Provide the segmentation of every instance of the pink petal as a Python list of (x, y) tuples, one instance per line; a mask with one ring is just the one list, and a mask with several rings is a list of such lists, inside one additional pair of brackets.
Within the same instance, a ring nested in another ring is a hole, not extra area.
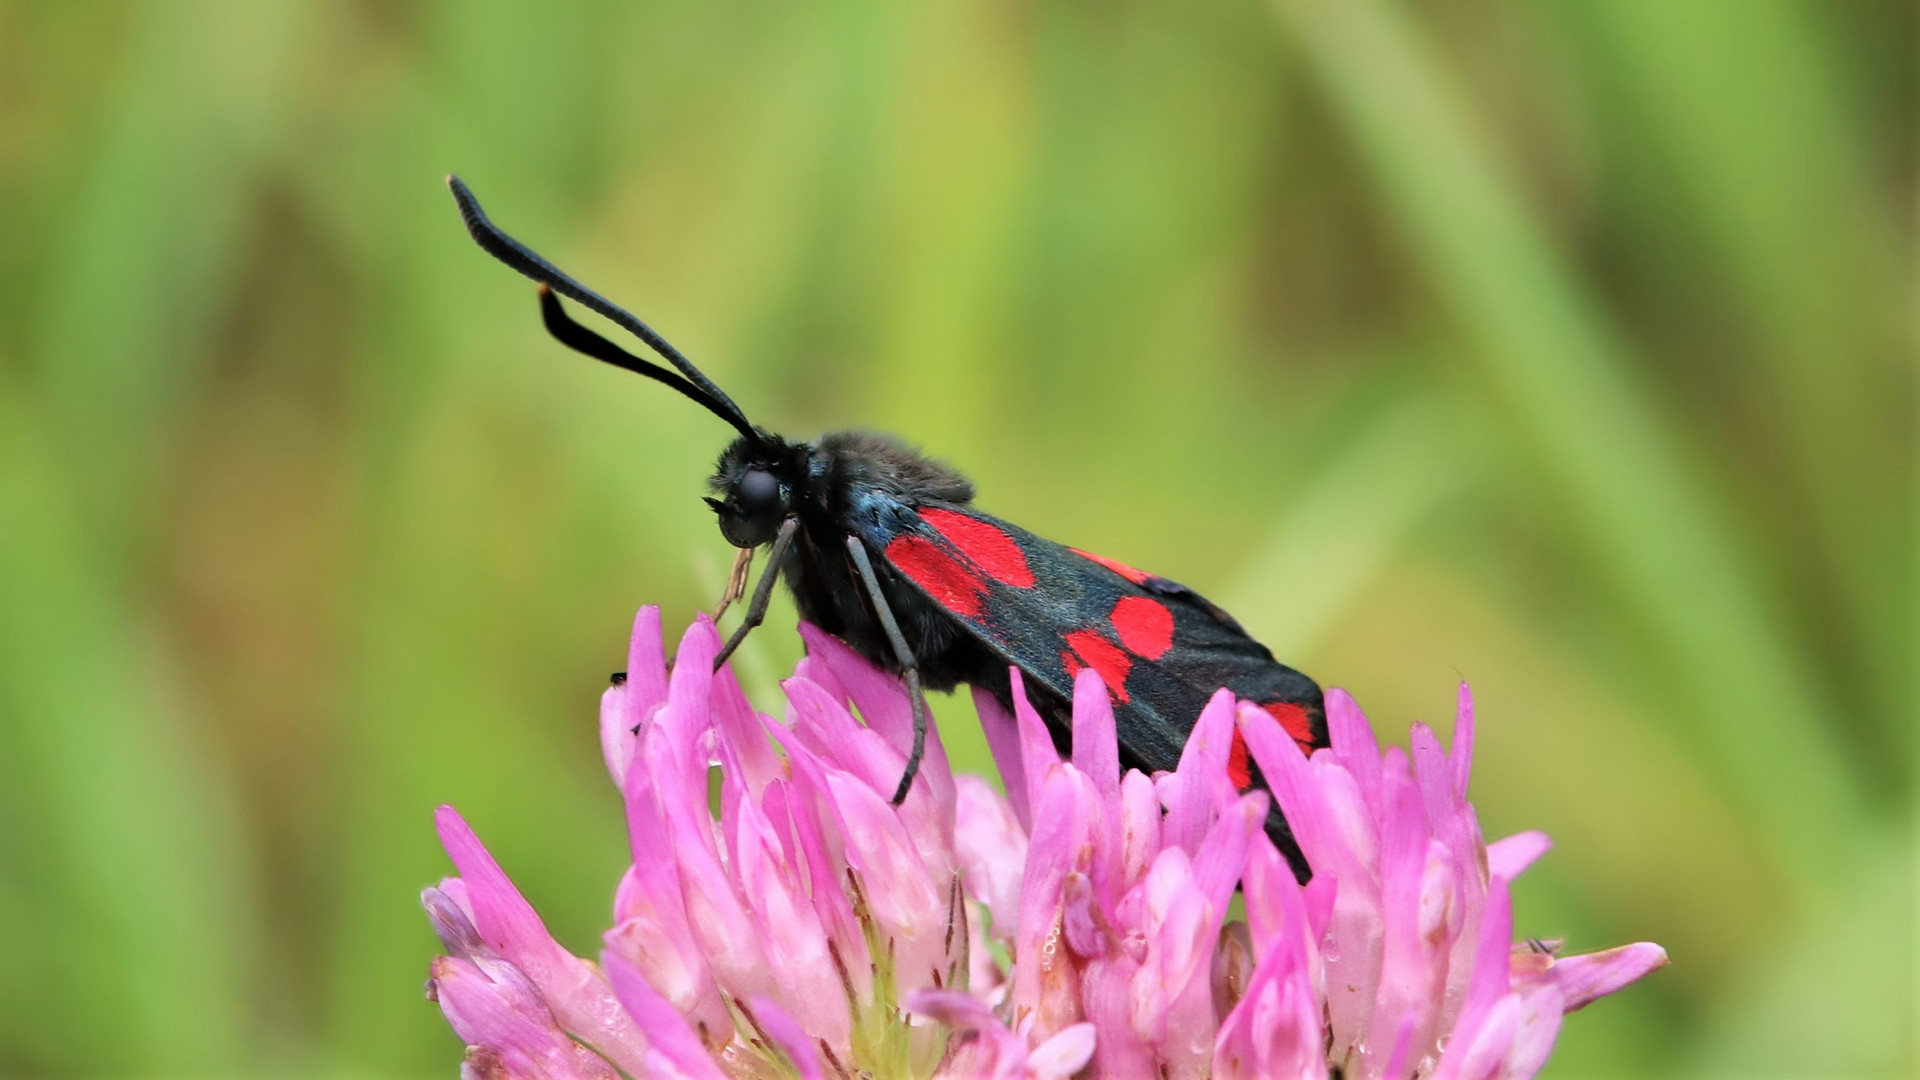
[(1391, 814), (1392, 791), (1397, 780), (1409, 784), (1404, 757), (1395, 746), (1385, 756), (1380, 795), (1382, 806), (1377, 813), (1370, 811), (1353, 775), (1327, 756), (1317, 754), (1309, 764), (1319, 805), (1314, 816), (1323, 828), (1322, 841), (1333, 841), (1320, 852), (1319, 863), (1309, 854), (1310, 865), (1327, 867), (1342, 881), (1350, 881), (1369, 870), (1377, 868), (1381, 855), (1382, 831)]
[[(1461, 884), (1454, 923), (1448, 930), (1456, 932), (1469, 917), (1476, 917), (1482, 900), (1479, 884), (1482, 874), (1483, 841), (1471, 807), (1456, 790), (1454, 768), (1434, 733), (1425, 724), (1412, 724), (1410, 738), (1421, 797), (1432, 836), (1445, 845)], [(1463, 946), (1461, 957), (1463, 963), (1468, 954)], [(1456, 988), (1464, 993), (1464, 979)]]
[(1435, 822), (1452, 815), (1457, 804), (1463, 801), (1455, 795), (1452, 765), (1436, 734), (1426, 724), (1417, 722), (1410, 726), (1409, 743), (1424, 807), (1429, 820)]
[[(804, 622), (801, 629), (810, 656), (819, 656), (834, 673), (870, 729), (880, 733), (901, 757), (902, 770), (912, 742), (912, 707), (901, 680), (880, 670), (841, 641)], [(936, 818), (946, 830), (951, 828), (954, 803), (953, 774), (936, 725), (929, 725), (915, 791), (925, 786)], [(900, 778), (897, 773), (882, 790), (890, 797)]]
[(1119, 821), (1126, 807), (1115, 799), (1097, 793), (1090, 778), (1078, 773), (1076, 768), (1076, 776), (1091, 794), (1088, 807), (1089, 823), (1090, 856), (1084, 869), (1091, 883), (1093, 903), (1104, 912), (1112, 912), (1124, 893), (1127, 855), (1125, 848), (1127, 839), (1123, 822)]
[(668, 694), (659, 608), (649, 604), (641, 608), (635, 618), (628, 651), (626, 678), (621, 685), (609, 687), (601, 697), (600, 732), (604, 757), (616, 785), (622, 785), (628, 764), (636, 752), (635, 728), (642, 729)]
[[(421, 902), (439, 939), (447, 952), (455, 957), (470, 958), (485, 949), (466, 907), (454, 899), (442, 883), (443, 887), (429, 887), (421, 892)], [(458, 878), (448, 880), (457, 884)]]
[(634, 865), (630, 863), (616, 886), (613, 902), (613, 920), (616, 925), (633, 915), (635, 911), (647, 906), (642, 878)]
[(687, 1021), (636, 971), (619, 956), (607, 952), (602, 957), (602, 966), (621, 1005), (645, 1034), (652, 1052), (647, 1068), (632, 1075), (659, 1076), (661, 1064), (670, 1067), (676, 1075), (703, 1080), (726, 1080), (725, 1076)]
[(1321, 821), (1321, 805), (1314, 771), (1298, 746), (1273, 717), (1249, 703), (1242, 703), (1238, 709), (1237, 724), (1253, 758), (1260, 768), (1295, 838), (1311, 864), (1319, 867), (1316, 856), (1332, 847), (1333, 837), (1326, 835), (1327, 826)]
[(858, 874), (869, 905), (886, 934), (894, 937), (898, 980), (904, 989), (931, 982), (936, 971), (946, 978), (945, 938), (949, 914), (948, 881), (931, 878), (902, 822), (884, 798), (844, 773), (829, 771), (824, 779), (843, 835), (845, 860)]
[(1211, 969), (1221, 915), (1193, 883), (1190, 864), (1181, 848), (1163, 850), (1146, 880), (1148, 953), (1133, 981), (1133, 1030), (1155, 1048), (1165, 1076), (1183, 1078), (1204, 1076), (1216, 1032), (1212, 1001)]
[[(969, 970), (968, 991), (996, 1002), (1005, 996), (1007, 977), (989, 946), (987, 921), (979, 904), (966, 905)], [(1011, 941), (1012, 936), (1010, 927), (1003, 938), (996, 928), (995, 937), (1004, 943)]]
[(1015, 953), (1020, 960), (1015, 966), (1011, 1001), (1015, 1016), (1035, 1015), (1036, 1028), (1044, 1037), (1078, 1021), (1077, 977), (1064, 951), (1050, 940), (1061, 925), (1065, 875), (1078, 864), (1089, 844), (1087, 828), (1091, 790), (1083, 787), (1070, 766), (1056, 765), (1051, 769), (1036, 801), (1036, 827), (1030, 840), (1026, 871), (1022, 884)]
[(722, 644), (719, 634), (708, 617), (703, 614), (683, 633), (668, 680), (667, 706), (681, 713), (683, 723), (694, 729), (705, 729), (708, 724), (713, 673), (713, 661)]
[(781, 1000), (790, 1003), (805, 1032), (838, 1046), (847, 1043), (851, 1022), (845, 995), (833, 962), (825, 928), (805, 888), (805, 881), (786, 861), (783, 847), (770, 819), (748, 799), (740, 801), (738, 837), (731, 847), (732, 862), (747, 903), (754, 916), (772, 977), (781, 990)]
[(660, 867), (677, 866), (689, 931), (722, 988), (736, 998), (774, 989), (755, 919), (742, 902), (714, 840), (712, 823), (707, 806), (676, 801), (664, 806), (675, 860)]
[(795, 734), (774, 723), (768, 729), (783, 743), (793, 774), (793, 781), (769, 788), (769, 796), (780, 790), (779, 800), (786, 806), (796, 846), (805, 865), (810, 891), (823, 923), (843, 958), (858, 995), (864, 998), (871, 990), (872, 967), (864, 933), (844, 892), (846, 864), (826, 780), (828, 766), (812, 753)]
[(1235, 700), (1231, 692), (1223, 689), (1214, 694), (1200, 715), (1185, 745), (1168, 796), (1167, 815), (1162, 824), (1162, 843), (1168, 847), (1180, 847), (1190, 855), (1195, 854), (1213, 818), (1215, 788), (1224, 784), (1234, 725)]
[(1475, 716), (1472, 695), (1467, 683), (1463, 681), (1459, 687), (1451, 759), (1456, 797), (1464, 800), (1469, 786), (1475, 731)]
[(1104, 918), (1094, 901), (1093, 886), (1086, 875), (1076, 870), (1068, 873), (1062, 884), (1062, 921), (1064, 936), (1068, 946), (1078, 957), (1089, 958), (1104, 955), (1110, 946), (1110, 935)]
[(1397, 1028), (1392, 1044), (1392, 1048), (1384, 1066), (1377, 1075), (1395, 1080), (1408, 1075), (1409, 1060), (1420, 1024), (1416, 1017), (1410, 1015), (1403, 1018)]
[[(905, 755), (875, 730), (857, 724), (841, 704), (814, 682), (796, 677), (784, 683), (791, 705), (796, 733), (828, 761), (860, 779), (877, 794), (890, 799), (905, 768)], [(943, 881), (953, 873), (950, 839), (954, 825), (954, 778), (945, 768), (944, 759), (926, 758), (919, 776), (897, 813), (931, 877)]]
[(1382, 826), (1381, 882), (1382, 950), (1374, 1008), (1362, 1046), (1379, 1050), (1394, 1046), (1402, 1026), (1412, 1025), (1412, 1038), (1422, 1047), (1431, 1042), (1446, 980), (1445, 956), (1452, 940), (1446, 935), (1447, 909), (1454, 897), (1446, 848), (1429, 837), (1419, 789), (1403, 771), (1389, 770), (1382, 779), (1388, 817)]
[(642, 910), (633, 914), (602, 935), (606, 950), (629, 961), (676, 1009), (694, 1023), (705, 1023), (711, 1028), (731, 1025), (725, 1003), (695, 942), (666, 929), (653, 912)]
[(1218, 913), (1224, 915), (1247, 866), (1249, 848), (1255, 835), (1262, 835), (1268, 807), (1268, 797), (1265, 792), (1253, 791), (1239, 798), (1215, 821), (1202, 840), (1193, 862), (1193, 875), (1196, 886)]
[(1272, 842), (1262, 833), (1251, 846), (1245, 900), (1250, 922), (1260, 914), (1253, 945), (1258, 959), (1244, 994), (1225, 1019), (1216, 1038), (1215, 1074), (1225, 1080), (1270, 1076), (1322, 1080), (1327, 1076), (1325, 1008), (1319, 988), (1325, 981), (1317, 946), (1326, 916), (1316, 925), (1308, 906), (1329, 907), (1333, 893), (1332, 878), (1319, 874), (1303, 889)]
[(1025, 769), (1022, 761), (1019, 729), (1013, 716), (992, 693), (974, 686), (972, 696), (983, 732), (1015, 818), (1023, 830), (1031, 830), (1031, 820)]
[(1256, 957), (1264, 957), (1273, 949), (1282, 947), (1282, 934), (1299, 933), (1304, 915), (1300, 887), (1270, 838), (1263, 833), (1251, 843), (1243, 880), (1245, 910), (1250, 939)]
[[(676, 842), (668, 823), (674, 813), (705, 818), (708, 812), (707, 765), (693, 749), (699, 733), (689, 731), (680, 710), (669, 708), (643, 735), (641, 752), (628, 772), (626, 798), (630, 845), (635, 865), (647, 867), (671, 866), (677, 857)], [(710, 829), (699, 839), (702, 846), (717, 856)], [(667, 896), (665, 888), (656, 885), (655, 892)], [(670, 895), (680, 896), (677, 887)]]
[[(676, 865), (672, 835), (654, 789), (652, 761), (645, 758), (626, 773), (625, 805), (634, 867), (648, 867), (648, 873), (629, 872), (616, 895), (616, 925), (606, 938), (609, 946), (636, 960), (646, 957), (646, 974), (670, 996), (676, 1007), (698, 1020), (727, 1024), (725, 1005), (699, 944), (694, 939), (687, 917), (679, 873), (660, 871)], [(644, 741), (655, 754), (667, 754), (667, 732), (649, 730)]]
[(1302, 889), (1302, 898), (1312, 939), (1318, 941), (1327, 934), (1338, 895), (1338, 881), (1330, 874), (1317, 876)]
[(1144, 876), (1161, 849), (1162, 812), (1157, 792), (1151, 779), (1137, 770), (1129, 770), (1121, 781), (1120, 826), (1122, 834), (1120, 879), (1115, 883), (1122, 892)]
[(729, 663), (716, 673), (712, 684), (711, 705), (715, 730), (733, 765), (726, 772), (756, 799), (769, 781), (783, 774), (782, 767), (767, 738), (761, 719), (748, 701)]
[(630, 694), (626, 686), (610, 686), (602, 692), (600, 703), (600, 734), (604, 761), (616, 786), (622, 785), (630, 763), (637, 750), (637, 727), (644, 728), (644, 722), (630, 722), (628, 718), (633, 710), (629, 708)]
[(1556, 987), (1542, 986), (1513, 995), (1519, 999), (1521, 1005), (1506, 1058), (1505, 1075), (1513, 1080), (1529, 1080), (1545, 1065), (1555, 1043), (1565, 1009), (1561, 996)]
[[(655, 605), (642, 606), (636, 615), (629, 645), (625, 686), (630, 690), (632, 705), (644, 711), (664, 701), (669, 693), (659, 606)], [(637, 724), (642, 717), (636, 715), (633, 719)]]
[[(796, 677), (781, 683), (788, 698), (795, 732), (807, 740), (809, 747), (838, 769), (850, 773), (873, 790), (891, 796), (905, 767), (905, 756), (876, 731), (857, 724), (851, 714), (823, 688), (807, 680)], [(916, 784), (906, 802), (924, 805), (929, 796)]]
[(1563, 1011), (1559, 992), (1551, 986), (1538, 986), (1529, 991), (1506, 994), (1499, 999), (1472, 1032), (1456, 1032), (1453, 1042), (1449, 1043), (1434, 1073), (1435, 1080), (1528, 1080), (1543, 1067), (1557, 1037)]
[(797, 664), (791, 677), (804, 679), (824, 689), (845, 710), (850, 712), (853, 708), (851, 699), (829, 666), (817, 657), (803, 656)]
[(1520, 995), (1506, 994), (1498, 998), (1479, 1017), (1471, 1029), (1456, 1028), (1433, 1074), (1433, 1080), (1509, 1080), (1505, 1065), (1523, 1014)]
[(1616, 992), (1668, 963), (1667, 952), (1654, 943), (1636, 943), (1594, 953), (1575, 955), (1554, 960), (1545, 971), (1528, 982), (1552, 983), (1564, 998), (1564, 1011), (1572, 1012), (1602, 997)]
[[(1335, 753), (1320, 752), (1310, 762), (1272, 717), (1254, 708), (1241, 708), (1238, 723), (1309, 863), (1315, 868), (1315, 884), (1328, 878), (1338, 882), (1326, 920), (1323, 958), (1336, 1055), (1342, 1054), (1365, 1037), (1380, 976), (1382, 915), (1378, 869), (1379, 853), (1374, 820), (1360, 786)], [(1357, 738), (1371, 744), (1371, 732), (1341, 735), (1350, 749)], [(1387, 770), (1378, 770), (1375, 782), (1384, 790)]]
[(1001, 796), (982, 778), (969, 774), (957, 777), (957, 806), (954, 846), (969, 897), (986, 905), (993, 919), (995, 936), (1010, 941), (1018, 910), (1020, 887), (1027, 859), (1028, 840), (1021, 826), (1015, 821), (1009, 800)]
[(1217, 1080), (1325, 1080), (1328, 1074), (1321, 1014), (1306, 975), (1288, 954), (1274, 953), (1257, 966), (1244, 995), (1223, 1021), (1215, 1042), (1213, 1069)]
[(433, 961), (427, 993), (439, 1004), (451, 1028), (468, 1047), (468, 1062), (497, 1063), (505, 1072), (557, 1080), (614, 1080), (616, 1072), (602, 1059), (577, 1044), (561, 1031), (533, 988), (517, 970), (498, 958), (480, 961), (443, 956)]
[(1464, 1004), (1450, 1031), (1449, 1042), (1430, 1080), (1480, 1080), (1501, 1063), (1511, 1043), (1511, 1027), (1518, 1022), (1519, 1004), (1510, 992), (1509, 957), (1512, 939), (1512, 912), (1508, 882), (1502, 877), (1491, 878), (1480, 923), (1473, 970)]
[(640, 737), (640, 750), (627, 772), (624, 789), (630, 840), (638, 866), (656, 865), (651, 856), (670, 858), (672, 853), (663, 829), (655, 824), (664, 820), (661, 809), (666, 803), (697, 801), (704, 806), (707, 798), (706, 765), (700, 760), (685, 761), (676, 743), (693, 743), (696, 737), (674, 729), (685, 727), (679, 717), (664, 709)]
[(1094, 1024), (1082, 1022), (1064, 1028), (1031, 1052), (1027, 1059), (1027, 1074), (1039, 1080), (1070, 1077), (1079, 1072), (1092, 1057), (1096, 1043)]
[(901, 681), (875, 667), (843, 642), (804, 621), (799, 627), (810, 659), (817, 660), (829, 669), (855, 708), (859, 709), (866, 726), (882, 736), (904, 760), (911, 743), (911, 706)]
[[(954, 1029), (954, 1042), (950, 1044), (949, 1056), (937, 1076), (954, 1080), (1008, 1080), (1018, 1075), (1026, 1058), (1025, 1040), (1003, 1025), (986, 1004), (966, 993), (942, 990), (919, 990), (906, 995), (903, 1004), (906, 1011), (927, 1017)], [(974, 1033), (971, 1040), (962, 1040), (965, 1033)]]
[(1477, 948), (1477, 932), (1486, 900), (1487, 878), (1487, 849), (1472, 805), (1463, 803), (1451, 824), (1436, 828), (1436, 834), (1448, 837), (1457, 893), (1455, 923), (1447, 931), (1455, 938), (1449, 958), (1446, 997), (1440, 1019), (1440, 1030), (1450, 1030), (1465, 1000)]
[[(802, 1025), (770, 999), (757, 995), (748, 1002), (759, 1028), (796, 1069), (801, 1080), (824, 1080), (824, 1069), (816, 1043)], [(831, 1046), (839, 1040), (828, 1040)]]
[(1508, 955), (1511, 948), (1513, 925), (1510, 890), (1506, 878), (1495, 877), (1490, 880), (1486, 904), (1478, 931), (1478, 946), (1475, 956), (1473, 977), (1469, 990), (1469, 1000), (1488, 1004), (1510, 990)]
[(449, 805), (436, 810), (436, 823), (441, 841), (465, 883), (476, 929), (484, 943), (525, 974), (564, 1029), (578, 1035), (625, 1071), (639, 1068), (646, 1041), (615, 1000), (607, 985), (582, 961), (558, 946), (539, 918), (464, 821)]
[[(699, 807), (699, 816), (706, 817), (709, 765), (714, 756), (711, 717), (712, 661), (721, 643), (709, 620), (703, 616), (684, 633), (669, 680), (668, 702), (643, 734), (640, 760), (646, 762), (656, 798), (662, 809)], [(715, 859), (719, 855), (710, 828), (699, 841)]]
[(1092, 783), (1102, 800), (1112, 801), (1118, 797), (1120, 776), (1116, 730), (1109, 691), (1103, 678), (1090, 667), (1076, 674), (1072, 706), (1073, 728), (1072, 743), (1074, 764)]
[(449, 876), (441, 880), (435, 888), (456, 906), (464, 915), (470, 925), (472, 917), (472, 906), (466, 884), (457, 876)]
[(1382, 812), (1380, 781), (1381, 752), (1373, 731), (1356, 702), (1343, 689), (1331, 688), (1325, 693), (1325, 708), (1329, 730), (1330, 743), (1335, 759), (1353, 776), (1360, 794), (1372, 812), (1378, 814)]
[(1320, 799), (1318, 815), (1331, 826), (1319, 834), (1331, 840), (1318, 853), (1308, 850), (1308, 861), (1317, 868), (1316, 881), (1323, 874), (1337, 882), (1323, 948), (1331, 1026), (1337, 1046), (1345, 1050), (1365, 1037), (1383, 974), (1384, 914), (1379, 847), (1363, 799), (1351, 776), (1327, 754), (1317, 754), (1309, 767)]
[[(1017, 728), (1020, 736), (1021, 758), (1025, 771), (1028, 804), (1037, 810), (1041, 792), (1052, 767), (1062, 763), (1045, 723), (1026, 697), (1022, 673), (1016, 668), (1010, 670), (1011, 691)], [(1014, 782), (1010, 777), (1006, 781), (1010, 787)]]
[(1087, 963), (1080, 974), (1080, 1000), (1084, 1021), (1091, 1023), (1100, 1034), (1094, 1049), (1091, 1076), (1119, 1078), (1152, 1076), (1158, 1072), (1159, 1062), (1154, 1050), (1133, 1028), (1132, 985), (1141, 968), (1140, 961), (1121, 947)]
[(986, 1031), (998, 1029), (1009, 1034), (987, 1004), (964, 992), (927, 989), (910, 992), (903, 1000), (903, 1008), (908, 1012), (928, 1017), (956, 1029)]
[(1530, 830), (1509, 836), (1488, 845), (1486, 852), (1488, 871), (1490, 875), (1512, 880), (1550, 849), (1553, 843), (1548, 835), (1538, 830)]

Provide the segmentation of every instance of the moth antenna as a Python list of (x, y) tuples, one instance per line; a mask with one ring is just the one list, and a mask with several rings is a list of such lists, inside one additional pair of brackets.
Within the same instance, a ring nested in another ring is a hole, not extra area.
[[(697, 399), (754, 439), (759, 439), (739, 407), (695, 365), (642, 320), (588, 288), (492, 224), (471, 192), (455, 175), (445, 178), (470, 235), (483, 250), (518, 272), (586, 306), (630, 332), (677, 369), (691, 385), (706, 396)], [(596, 354), (588, 354), (642, 374), (646, 372)]]
[(543, 281), (538, 287), (544, 325), (550, 334), (563, 345), (583, 354), (620, 368), (658, 381), (686, 396), (729, 423), (749, 439), (758, 442), (761, 437), (736, 410), (730, 410), (698, 386), (672, 371), (632, 355), (593, 331), (571, 319), (549, 285)]

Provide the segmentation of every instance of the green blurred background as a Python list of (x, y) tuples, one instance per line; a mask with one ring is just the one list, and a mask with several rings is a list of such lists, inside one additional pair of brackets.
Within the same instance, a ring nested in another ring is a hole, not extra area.
[[(1560, 845), (1519, 887), (1519, 930), (1585, 948), (1652, 938), (1675, 962), (1641, 987), (1570, 1019), (1550, 1076), (1904, 1075), (1913, 1063), (1913, 8), (1902, 2), (1739, 0), (751, 5), (161, 1), (0, 4), (0, 1017), (0, 1073), (452, 1076), (459, 1048), (419, 989), (434, 945), (414, 896), (444, 871), (429, 813), (456, 802), (573, 949), (593, 952), (624, 855), (622, 821), (595, 742), (596, 701), (639, 603), (661, 603), (674, 627), (714, 600), (729, 554), (697, 496), (726, 428), (661, 388), (565, 353), (541, 333), (531, 288), (467, 242), (440, 179), (458, 170), (505, 226), (652, 321), (769, 427), (795, 435), (860, 424), (903, 433), (974, 476), (984, 506), (1041, 533), (1182, 578), (1223, 602), (1288, 660), (1356, 694), (1383, 730), (1448, 719), (1455, 681), (1469, 678), (1481, 707), (1475, 796), (1489, 835), (1540, 826)], [(763, 704), (798, 648), (784, 601), (739, 664)], [(965, 696), (934, 702), (963, 764), (987, 767)]]

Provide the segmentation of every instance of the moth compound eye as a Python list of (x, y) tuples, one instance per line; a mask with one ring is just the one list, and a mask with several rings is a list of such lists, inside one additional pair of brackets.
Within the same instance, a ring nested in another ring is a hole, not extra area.
[(743, 508), (751, 512), (773, 508), (777, 503), (779, 495), (779, 484), (777, 478), (770, 472), (758, 469), (750, 469), (741, 477), (736, 489), (739, 501)]

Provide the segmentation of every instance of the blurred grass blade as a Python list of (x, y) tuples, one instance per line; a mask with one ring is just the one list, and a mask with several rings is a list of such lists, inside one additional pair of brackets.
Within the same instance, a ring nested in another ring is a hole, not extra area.
[(87, 500), (81, 506), (110, 550), (139, 539), (137, 524), (157, 489), (154, 470), (165, 460), (159, 451), (178, 426), (169, 422), (190, 395), (213, 339), (256, 204), (244, 195), (260, 161), (274, 151), (296, 66), (285, 61), (301, 40), (308, 5), (293, 3), (246, 5), (194, 2), (136, 6), (102, 131), (60, 213), (59, 243), (32, 284), (46, 291), (30, 322), (42, 404), (61, 419), (58, 429)]
[(1422, 520), (1464, 485), (1470, 467), (1451, 451), (1457, 441), (1449, 437), (1440, 404), (1422, 403), (1400, 407), (1358, 435), (1336, 459), (1313, 474), (1312, 484), (1292, 495), (1286, 512), (1259, 553), (1224, 596), (1228, 610), (1240, 613), (1250, 632), (1284, 659), (1309, 657), (1319, 638)]
[(1782, 936), (1776, 947), (1756, 949), (1728, 995), (1702, 1020), (1687, 1075), (1709, 1078), (1740, 1076), (1813, 1076), (1892, 1077), (1913, 1075), (1916, 1041), (1913, 944), (1917, 865), (1911, 836), (1902, 828), (1876, 834), (1877, 844), (1852, 877), (1807, 920), (1805, 932)]
[[(245, 862), (240, 853), (236, 804), (215, 763), (193, 752), (179, 717), (153, 672), (140, 617), (92, 557), (96, 544), (78, 524), (57, 458), (12, 401), (0, 395), (0, 541), (0, 707), (8, 718), (0, 746), (0, 778), (23, 817), (0, 824), (0, 850), (30, 850), (32, 872), (9, 884), (11, 907), (28, 913), (0, 924), (0, 955), (44, 958), (43, 967), (10, 968), (6, 981), (37, 973), (44, 982), (9, 989), (54, 1014), (39, 1016), (49, 1032), (89, 1048), (66, 1062), (95, 1070), (239, 1068), (248, 1039), (245, 985), (258, 946)], [(93, 1041), (83, 1036), (110, 1027), (122, 1037)]]
[(1280, 0), (1278, 7), (1368, 165), (1417, 262), (1477, 342), (1478, 374), (1513, 415), (1537, 468), (1555, 485), (1625, 610), (1672, 665), (1662, 676), (1681, 697), (1698, 752), (1719, 756), (1746, 811), (1778, 837), (1783, 852), (1809, 883), (1835, 880), (1830, 871), (1846, 864), (1867, 811), (1846, 765), (1822, 733), (1826, 718), (1795, 644), (1758, 598), (1743, 565), (1745, 555), (1709, 510), (1710, 497), (1685, 470), (1673, 440), (1627, 378), (1615, 343), (1569, 270), (1548, 246), (1430, 48), (1398, 6), (1373, 0)]
[(1905, 450), (1910, 371), (1899, 361), (1913, 310), (1899, 283), (1902, 227), (1868, 176), (1869, 136), (1843, 105), (1829, 50), (1837, 12), (1779, 0), (1613, 0), (1559, 7), (1601, 64), (1620, 68), (1605, 82), (1632, 105), (1635, 132), (1645, 131), (1657, 149), (1642, 166), (1673, 182), (1738, 304), (1746, 333), (1729, 344), (1755, 362), (1744, 368), (1764, 390), (1770, 427), (1782, 434), (1787, 470), (1782, 501), (1814, 512), (1783, 515), (1783, 532), (1810, 535), (1796, 554), (1829, 569), (1835, 585), (1815, 601), (1843, 609), (1847, 620), (1838, 649), (1844, 674), (1859, 677), (1841, 690), (1844, 701), (1866, 703), (1862, 721), (1879, 725), (1879, 737), (1898, 747), (1913, 737), (1905, 701), (1912, 631), (1907, 591), (1896, 586), (1913, 533), (1905, 517), (1885, 510), (1907, 498), (1912, 466), (1888, 468)]

